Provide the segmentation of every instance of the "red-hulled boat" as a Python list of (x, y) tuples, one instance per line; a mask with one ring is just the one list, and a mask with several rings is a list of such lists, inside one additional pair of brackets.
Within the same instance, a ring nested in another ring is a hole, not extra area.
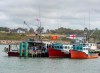
[(62, 50), (58, 50), (51, 48), (49, 48), (48, 51), (49, 57), (51, 58), (55, 58), (59, 57), (57, 58), (64, 57), (69, 57), (70, 55), (63, 52), (60, 51)]
[[(93, 47), (95, 47), (95, 46), (92, 42), (90, 47), (89, 44), (81, 44), (76, 46), (74, 45), (72, 50), (70, 50), (71, 58), (74, 59), (85, 59), (98, 58), (98, 53), (94, 53), (89, 50), (93, 50)], [(94, 49), (95, 49), (96, 48), (94, 48)]]
[(32, 57), (35, 56), (33, 57), (37, 56), (41, 57), (39, 56), (44, 57), (48, 57), (47, 47), (48, 43), (46, 43), (39, 41), (27, 41), (25, 42), (21, 42), (20, 45), (9, 45), (9, 47), (7, 48), (5, 47), (4, 51), (9, 55), (7, 56), (12, 56), (21, 57), (25, 57), (23, 56), (27, 57), (26, 56)]
[(59, 44), (52, 44), (52, 46), (48, 48), (48, 53), (50, 58), (57, 58), (70, 57), (70, 55), (69, 50), (72, 49), (72, 45)]

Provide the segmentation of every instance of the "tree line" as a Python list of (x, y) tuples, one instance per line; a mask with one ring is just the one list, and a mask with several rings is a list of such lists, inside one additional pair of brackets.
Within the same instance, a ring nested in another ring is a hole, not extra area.
[[(26, 32), (35, 33), (33, 32), (37, 33), (35, 32), (40, 33), (53, 34), (78, 34), (83, 35), (85, 30), (86, 33), (86, 31), (90, 33), (91, 33), (95, 30), (88, 30), (88, 28), (84, 28), (84, 30), (74, 29), (76, 30), (73, 29), (61, 27), (57, 29), (52, 29), (54, 30), (47, 29), (44, 33), (44, 27), (38, 27), (35, 31), (33, 28), (27, 29), (28, 28), (24, 28), (18, 27), (20, 28), (11, 29), (7, 27), (0, 27), (0, 31), (11, 32), (17, 32), (19, 30)], [(97, 35), (100, 34), (100, 30), (96, 29), (96, 30), (93, 35)]]
[(26, 33), (33, 33), (37, 32), (38, 33), (42, 33), (44, 29), (43, 27), (39, 27), (35, 30), (32, 28), (29, 29), (25, 28), (20, 28), (22, 27), (11, 29), (7, 27), (0, 27), (0, 31), (2, 32), (6, 32), (17, 33), (18, 30), (22, 31)]
[[(26, 28), (22, 28), (20, 27), (21, 28), (11, 29), (6, 27), (0, 27), (0, 31), (5, 31), (5, 32), (9, 32), (13, 34), (13, 33), (17, 33), (18, 30), (24, 31), (25, 33), (40, 34), (44, 33), (44, 34), (61, 34), (61, 35), (70, 35), (71, 34), (81, 35), (82, 36), (87, 34), (90, 37), (95, 39), (96, 38), (100, 40), (100, 35), (99, 34), (100, 34), (100, 30), (96, 29), (95, 33), (94, 30), (88, 30), (88, 28), (84, 28), (84, 30), (75, 29), (75, 30), (74, 29), (70, 29), (70, 28), (64, 28), (64, 27), (61, 27), (57, 29), (53, 29), (53, 30), (48, 29), (44, 32), (44, 27), (38, 27), (36, 30), (33, 29), (34, 28), (26, 29)], [(91, 35), (92, 32), (93, 34)], [(94, 32), (94, 33), (93, 32)], [(8, 34), (9, 35), (9, 34)], [(91, 35), (91, 36), (90, 35)]]

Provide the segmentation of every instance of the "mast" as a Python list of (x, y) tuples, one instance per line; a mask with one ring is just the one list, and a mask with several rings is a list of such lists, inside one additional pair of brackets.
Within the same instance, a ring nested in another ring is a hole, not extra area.
[(89, 12), (89, 31), (88, 36), (90, 33), (90, 9)]
[[(85, 41), (85, 42), (89, 42), (90, 29), (90, 9), (89, 12), (89, 25), (86, 27), (84, 29)], [(84, 19), (84, 26), (85, 24), (85, 17)], [(87, 29), (87, 27), (88, 27), (88, 28)]]
[(87, 42), (89, 42), (89, 41), (90, 35), (89, 37), (90, 33), (90, 24), (91, 26), (90, 21), (90, 9), (89, 12), (89, 23), (87, 35)]
[(42, 43), (41, 32), (41, 21), (40, 10), (40, 5), (39, 8), (39, 17), (38, 24), (40, 29), (39, 32), (39, 39)]

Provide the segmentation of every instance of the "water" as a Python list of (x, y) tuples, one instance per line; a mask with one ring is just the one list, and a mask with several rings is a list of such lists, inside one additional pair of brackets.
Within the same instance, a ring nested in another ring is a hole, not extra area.
[(46, 58), (27, 58), (11, 57), (7, 57), (7, 54), (3, 52), (3, 48), (7, 45), (0, 45), (0, 73), (99, 73), (100, 71), (100, 58), (94, 59), (85, 59), (81, 60), (75, 59), (59, 58), (52, 58), (54, 59)]

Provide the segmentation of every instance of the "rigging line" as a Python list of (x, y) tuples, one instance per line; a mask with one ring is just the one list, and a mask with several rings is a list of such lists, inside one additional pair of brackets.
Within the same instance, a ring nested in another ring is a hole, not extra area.
[(33, 24), (29, 22), (27, 22), (33, 26), (35, 26), (39, 27), (39, 25)]
[(95, 30), (88, 36), (92, 36), (95, 32), (97, 30)]
[(28, 26), (30, 29), (31, 27), (27, 24), (24, 20), (24, 24)]

